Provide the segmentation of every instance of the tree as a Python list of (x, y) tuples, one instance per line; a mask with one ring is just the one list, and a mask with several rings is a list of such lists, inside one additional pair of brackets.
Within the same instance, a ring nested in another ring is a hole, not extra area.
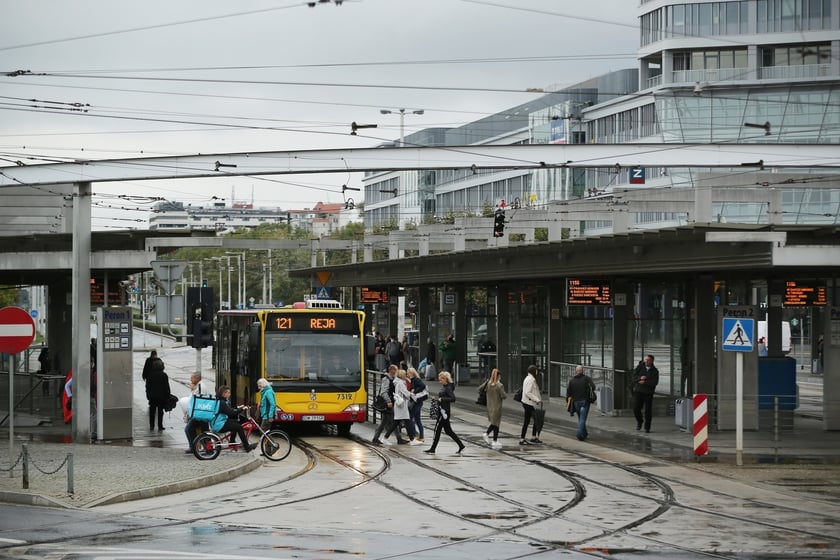
[(18, 289), (16, 286), (4, 286), (0, 285), (0, 308), (17, 305), (17, 301)]

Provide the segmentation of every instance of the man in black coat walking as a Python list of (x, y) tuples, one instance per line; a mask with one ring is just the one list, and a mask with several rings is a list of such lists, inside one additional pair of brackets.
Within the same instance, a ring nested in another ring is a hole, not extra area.
[[(653, 400), (655, 389), (659, 380), (659, 374), (658, 370), (654, 365), (654, 356), (649, 354), (645, 356), (644, 360), (638, 364), (634, 371), (632, 379), (633, 403), (633, 410), (637, 424), (636, 429), (641, 430), (644, 420), (644, 426), (645, 432), (649, 433), (651, 428)], [(641, 412), (644, 406), (644, 418)]]

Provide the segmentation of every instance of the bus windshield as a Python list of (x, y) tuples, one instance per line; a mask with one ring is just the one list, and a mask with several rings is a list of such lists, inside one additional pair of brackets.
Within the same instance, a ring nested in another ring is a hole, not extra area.
[(318, 391), (354, 392), (359, 390), (361, 379), (359, 347), (359, 339), (357, 335), (330, 333), (331, 334), (302, 332), (267, 332), (265, 336), (265, 376), (277, 391), (298, 391), (314, 389)]

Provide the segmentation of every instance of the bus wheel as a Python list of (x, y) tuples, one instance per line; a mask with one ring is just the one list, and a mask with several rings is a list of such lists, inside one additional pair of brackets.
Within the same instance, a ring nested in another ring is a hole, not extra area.
[(348, 422), (343, 423), (338, 423), (337, 426), (338, 435), (341, 437), (347, 437), (350, 435), (352, 423)]

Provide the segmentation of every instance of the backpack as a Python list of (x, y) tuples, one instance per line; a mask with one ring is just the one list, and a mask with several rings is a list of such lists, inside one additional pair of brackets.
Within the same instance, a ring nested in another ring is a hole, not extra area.
[(193, 395), (190, 399), (187, 415), (189, 419), (194, 420), (208, 422), (212, 422), (219, 412), (219, 400), (213, 397), (198, 395)]

